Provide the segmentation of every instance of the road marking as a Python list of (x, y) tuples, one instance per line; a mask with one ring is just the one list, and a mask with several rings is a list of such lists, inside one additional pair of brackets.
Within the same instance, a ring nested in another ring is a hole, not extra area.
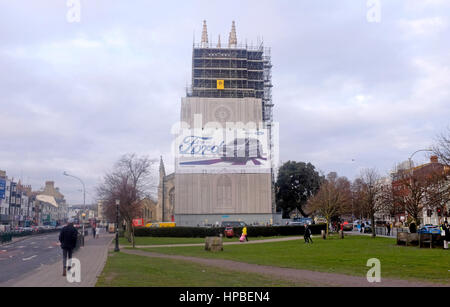
[(28, 258), (24, 258), (21, 260), (26, 261), (27, 261), (32, 259), (38, 256), (36, 255), (34, 255)]

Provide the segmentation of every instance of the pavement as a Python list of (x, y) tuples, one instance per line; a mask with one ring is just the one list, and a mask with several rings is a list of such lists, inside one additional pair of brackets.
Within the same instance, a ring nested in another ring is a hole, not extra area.
[(74, 252), (73, 257), (80, 260), (81, 268), (81, 282), (69, 282), (67, 278), (62, 276), (62, 251), (57, 241), (59, 233), (36, 237), (37, 240), (26, 240), (27, 246), (22, 242), (5, 247), (1, 247), (0, 251), (7, 249), (2, 253), (6, 256), (2, 262), (0, 259), (0, 271), (2, 272), (0, 282), (0, 287), (94, 287), (98, 277), (101, 273), (106, 262), (108, 252), (108, 248), (114, 236), (111, 234), (101, 234), (96, 240), (90, 236), (85, 237), (85, 246)]

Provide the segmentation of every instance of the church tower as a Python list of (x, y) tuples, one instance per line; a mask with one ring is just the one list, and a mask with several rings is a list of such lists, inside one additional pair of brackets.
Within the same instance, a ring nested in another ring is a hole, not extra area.
[(272, 123), (271, 69), (270, 50), (261, 43), (256, 46), (239, 45), (237, 37), (236, 25), (233, 20), (228, 37), (228, 44), (221, 44), (219, 35), (218, 43), (214, 44), (208, 40), (207, 26), (204, 20), (201, 43), (193, 46), (192, 67), (192, 85), (181, 103), (181, 121), (185, 126), (177, 137), (175, 149), (177, 152), (175, 164), (175, 220), (178, 226), (188, 226), (207, 225), (231, 221), (241, 221), (250, 224), (266, 224), (272, 222), (273, 206), (272, 191), (273, 185), (271, 129)]

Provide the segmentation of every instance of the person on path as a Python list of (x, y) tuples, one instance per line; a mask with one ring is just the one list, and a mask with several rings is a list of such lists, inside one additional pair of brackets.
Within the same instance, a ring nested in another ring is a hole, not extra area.
[(441, 228), (443, 232), (444, 249), (447, 250), (448, 250), (448, 244), (450, 240), (450, 229), (447, 221), (445, 221)]
[(311, 231), (308, 225), (305, 225), (305, 230), (304, 237), (305, 243), (313, 243), (311, 236)]
[(242, 232), (242, 233), (245, 237), (246, 241), (248, 242), (247, 230), (247, 226), (244, 226)]
[(387, 236), (390, 236), (391, 227), (390, 223), (387, 223), (386, 226), (387, 232)]
[(362, 222), (361, 227), (360, 233), (361, 231), (361, 233), (365, 233), (365, 228), (364, 230), (365, 226), (364, 222)]
[(96, 236), (96, 225), (94, 224), (92, 228), (93, 237), (95, 240)]
[[(72, 253), (76, 246), (77, 242), (78, 231), (75, 228), (73, 224), (73, 219), (69, 219), (68, 224), (63, 227), (59, 235), (59, 242), (61, 243), (61, 247), (63, 251), (63, 276), (66, 276), (67, 270), (71, 270), (70, 264), (72, 257)], [(67, 258), (69, 258), (69, 265), (67, 268)]]

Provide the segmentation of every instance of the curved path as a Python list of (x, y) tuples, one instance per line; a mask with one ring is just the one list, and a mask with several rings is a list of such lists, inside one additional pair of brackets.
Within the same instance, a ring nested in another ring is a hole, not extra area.
[[(214, 259), (175, 255), (170, 255), (144, 251), (135, 249), (121, 249), (122, 252), (129, 254), (142, 256), (187, 261), (221, 268), (239, 272), (260, 273), (258, 274), (268, 275), (301, 284), (307, 283), (316, 286), (335, 286), (358, 287), (449, 287), (449, 284), (439, 284), (426, 282), (402, 280), (382, 278), (380, 283), (369, 283), (365, 277), (314, 271), (270, 266), (246, 263), (236, 261), (221, 259)], [(262, 240), (246, 242), (245, 244), (255, 244), (303, 239), (302, 237), (287, 238)], [(142, 246), (143, 248), (166, 247), (193, 246), (204, 246), (204, 244), (174, 244), (170, 245), (162, 245)], [(244, 244), (239, 242), (224, 243), (224, 245)]]

